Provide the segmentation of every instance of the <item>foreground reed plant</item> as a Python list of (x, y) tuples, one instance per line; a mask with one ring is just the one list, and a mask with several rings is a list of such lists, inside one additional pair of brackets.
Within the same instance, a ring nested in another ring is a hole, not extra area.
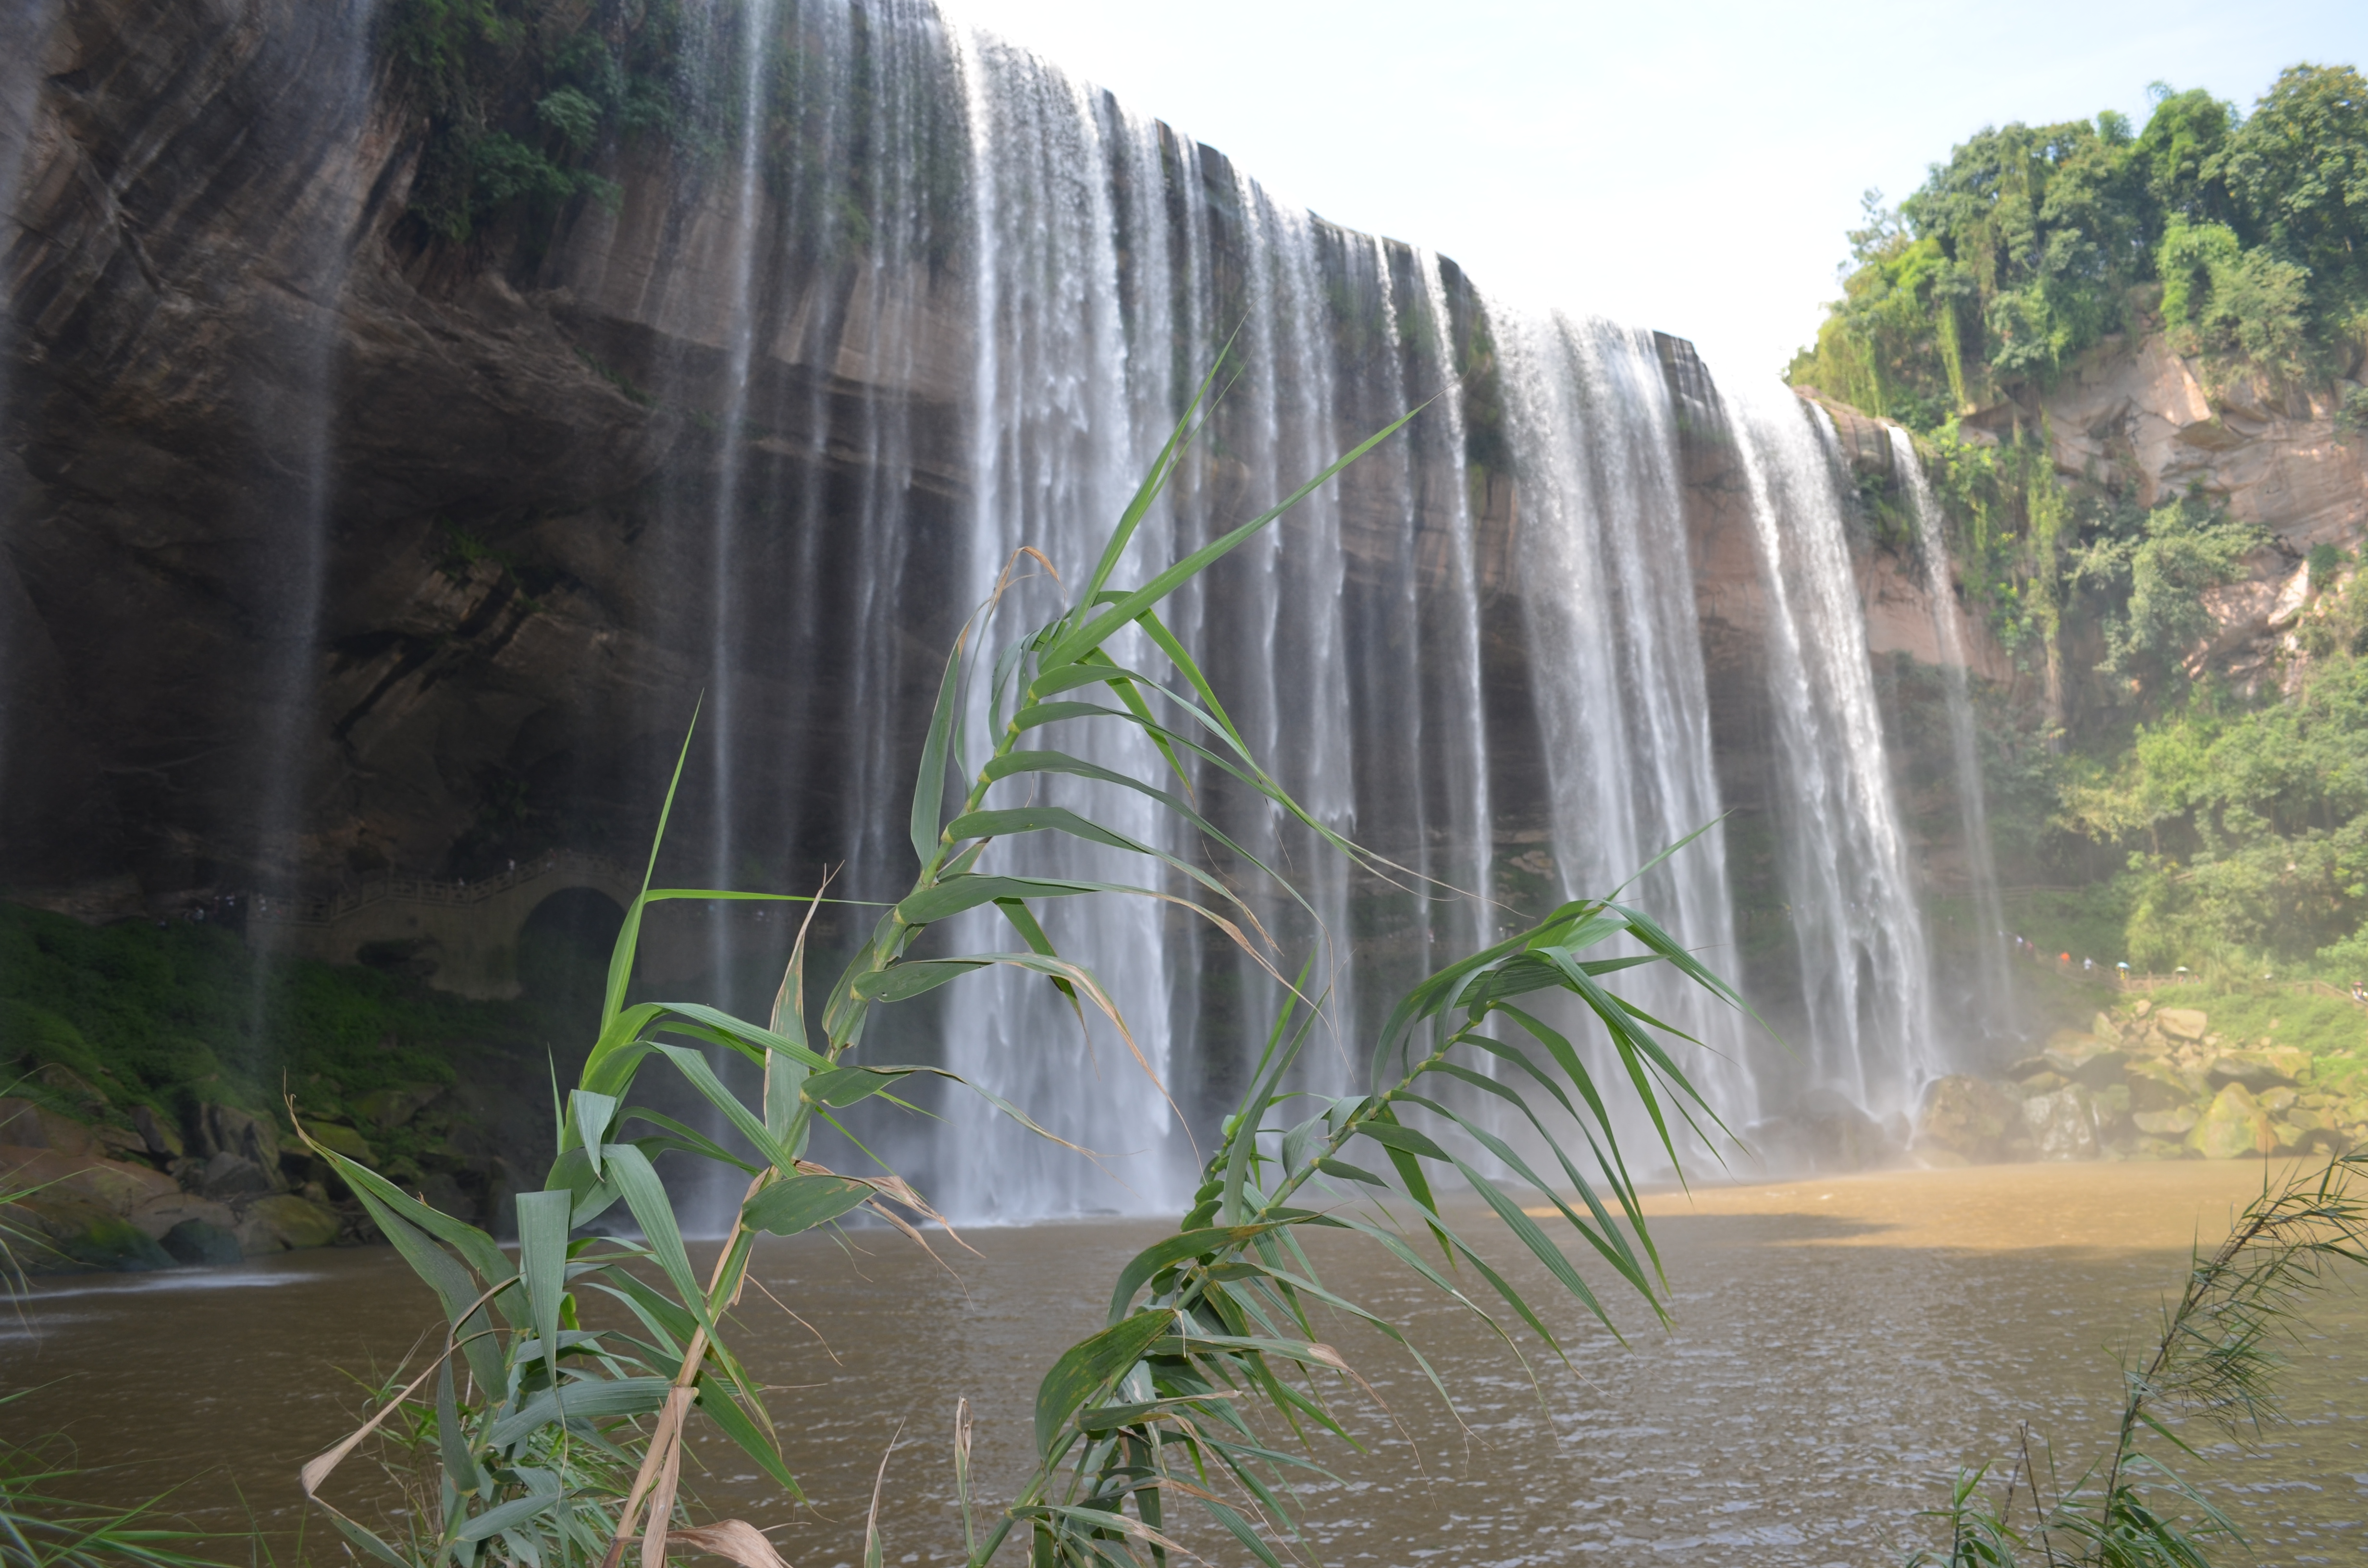
[[(1193, 658), (1158, 616), (1162, 602), (1406, 423), (1367, 440), (1283, 503), (1127, 589), (1111, 583), (1195, 430), (1197, 398), (1062, 614), (993, 645), (1004, 589), (976, 614), (948, 658), (910, 808), (916, 881), (811, 1007), (802, 928), (769, 1018), (761, 1025), (697, 1003), (627, 1003), (643, 915), (659, 902), (787, 896), (645, 886), (626, 913), (608, 975), (600, 1032), (561, 1108), (560, 1153), (543, 1188), (517, 1198), (518, 1254), (315, 1142), (444, 1307), (441, 1352), (350, 1437), (303, 1470), (308, 1496), (374, 1431), (414, 1428), (434, 1457), (433, 1497), (398, 1542), (331, 1507), (329, 1516), (358, 1547), (386, 1564), (663, 1564), (677, 1548), (717, 1553), (756, 1568), (780, 1562), (747, 1521), (693, 1522), (679, 1486), (686, 1424), (710, 1422), (798, 1498), (757, 1379), (730, 1346), (757, 1234), (793, 1235), (865, 1212), (916, 1236), (937, 1217), (928, 1199), (894, 1173), (833, 1171), (807, 1157), (814, 1128), (942, 1068), (871, 1062), (860, 1052), (871, 1013), (997, 965), (1042, 975), (1083, 1021), (1098, 1011), (1132, 1047), (1127, 1022), (1088, 966), (1055, 949), (1035, 911), (1050, 899), (1136, 897), (1182, 905), (1254, 957), (1275, 980), (1277, 1021), (1178, 1232), (1125, 1264), (1113, 1286), (1106, 1327), (1061, 1356), (1043, 1379), (1033, 1413), (1037, 1473), (1009, 1504), (990, 1508), (972, 1494), (966, 1409), (954, 1445), (970, 1562), (985, 1563), (1019, 1532), (1032, 1563), (1166, 1562), (1178, 1509), (1196, 1506), (1240, 1551), (1270, 1566), (1294, 1551), (1287, 1472), (1313, 1461), (1266, 1441), (1245, 1407), (1262, 1407), (1294, 1431), (1348, 1436), (1325, 1395), (1354, 1376), (1315, 1330), (1322, 1310), (1369, 1324), (1422, 1361), (1399, 1325), (1326, 1288), (1298, 1237), (1315, 1228), (1359, 1234), (1511, 1340), (1500, 1312), (1562, 1354), (1543, 1313), (1451, 1217), (1436, 1182), (1455, 1177), (1569, 1296), (1608, 1324), (1607, 1310), (1575, 1263), (1498, 1181), (1522, 1184), (1627, 1289), (1662, 1312), (1660, 1271), (1614, 1122), (1639, 1110), (1674, 1164), (1678, 1124), (1717, 1126), (1664, 1040), (1677, 1033), (1605, 988), (1615, 971), (1665, 963), (1729, 1003), (1737, 999), (1649, 917), (1604, 899), (1576, 903), (1429, 977), (1400, 1001), (1371, 1044), (1363, 1093), (1306, 1096), (1287, 1088), (1322, 1002), (1288, 980), (1249, 903), (1200, 865), (1047, 801), (1064, 778), (1144, 796), (1217, 852), (1291, 887), (1210, 822), (1196, 804), (1195, 774), (1253, 791), (1360, 866), (1386, 876), (1411, 874), (1344, 839), (1299, 806), (1251, 753)], [(694, 1267), (672, 1188), (652, 1162), (661, 1151), (743, 1173), (746, 1197), (710, 1267)], [(1068, 835), (1144, 865), (1136, 883), (1051, 880), (996, 868), (995, 846), (1040, 835)], [(731, 1125), (744, 1153), (632, 1101), (638, 1074), (651, 1067), (677, 1074)], [(916, 940), (971, 910), (996, 910), (1018, 938), (1010, 949), (916, 956)], [(1099, 765), (1047, 739), (1083, 728), (1132, 732), (1159, 769), (1148, 778)], [(1526, 1000), (1537, 993), (1572, 997), (1608, 1043), (1618, 1076), (1599, 1083), (1576, 1041)], [(1486, 1103), (1534, 1125), (1554, 1163), (1545, 1173), (1467, 1108)], [(732, 1093), (709, 1063), (711, 1048), (739, 1053), (762, 1074), (753, 1104)], [(579, 1308), (597, 1297), (632, 1331), (586, 1328)], [(965, 721), (976, 696), (987, 715), (985, 756), (973, 758)], [(586, 1231), (621, 1203), (637, 1240)], [(972, 1085), (996, 1110), (1034, 1130), (1028, 1110)], [(1618, 937), (1636, 944), (1620, 956), (1584, 957)], [(863, 1560), (882, 1562), (875, 1507)]]
[(1984, 1487), (1995, 1466), (1957, 1475), (1947, 1506), (1923, 1516), (1941, 1522), (1949, 1537), (1946, 1548), (1918, 1550), (1907, 1561), (1910, 1568), (2208, 1568), (2208, 1550), (2222, 1542), (2243, 1545), (2235, 1523), (2173, 1468), (2162, 1450), (2193, 1459), (2196, 1452), (2174, 1427), (2188, 1419), (2242, 1444), (2279, 1419), (2277, 1340), (2298, 1334), (2308, 1301), (2345, 1266), (2368, 1263), (2368, 1205), (2359, 1192), (2368, 1153), (2356, 1153), (2266, 1187), (2214, 1252), (2196, 1252), (2180, 1298), (2166, 1306), (2161, 1330), (2143, 1355), (2123, 1364), (2124, 1399), (2106, 1459), (2061, 1485), (2044, 1446), (2034, 1454), (2028, 1431), (1996, 1496)]

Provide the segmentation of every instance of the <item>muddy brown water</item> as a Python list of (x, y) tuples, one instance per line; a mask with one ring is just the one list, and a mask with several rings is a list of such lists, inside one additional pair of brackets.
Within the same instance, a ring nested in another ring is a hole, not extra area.
[[(1316, 1256), (1333, 1287), (1406, 1321), (1459, 1399), (1459, 1425), (1400, 1354), (1346, 1328), (1336, 1337), (1389, 1409), (1342, 1400), (1367, 1453), (1318, 1445), (1338, 1479), (1303, 1484), (1312, 1548), (1326, 1563), (1896, 1563), (1957, 1466), (2007, 1454), (2026, 1419), (2071, 1470), (2094, 1455), (2118, 1401), (2115, 1351), (2144, 1332), (2180, 1278), (2192, 1239), (2215, 1235), (2262, 1178), (2260, 1165), (2008, 1166), (1713, 1187), (1653, 1199), (1678, 1321), (1662, 1332), (1636, 1304), (1616, 1303), (1626, 1348), (1563, 1304), (1548, 1317), (1571, 1346), (1572, 1370), (1531, 1350), (1531, 1376), (1489, 1332), (1350, 1242)], [(812, 1506), (793, 1508), (724, 1442), (702, 1437), (693, 1483), (706, 1505), (767, 1526), (796, 1568), (857, 1562), (874, 1472), (894, 1435), (882, 1512), (889, 1563), (960, 1561), (948, 1442), (957, 1396), (974, 1405), (982, 1493), (1007, 1493), (1023, 1471), (1033, 1388), (1058, 1350), (1098, 1326), (1116, 1267), (1165, 1227), (1114, 1221), (977, 1233), (951, 1273), (885, 1236), (784, 1241), (762, 1252), (757, 1276), (804, 1324), (751, 1291), (736, 1345), (765, 1381)], [(218, 1532), (257, 1524), (276, 1562), (347, 1557), (326, 1529), (302, 1526), (293, 1471), (347, 1429), (362, 1407), (360, 1382), (393, 1369), (432, 1319), (432, 1304), (389, 1251), (290, 1255), (229, 1272), (39, 1280), (0, 1344), (0, 1384), (37, 1391), (6, 1413), (12, 1438), (62, 1432), (87, 1467), (82, 1494), (120, 1503), (176, 1486), (165, 1510)], [(2368, 1298), (2347, 1287), (2328, 1296), (2288, 1353), (2288, 1415), (2249, 1451), (2206, 1437), (2192, 1473), (2244, 1528), (2251, 1544), (2225, 1560), (2301, 1564), (2368, 1559)], [(329, 1487), (359, 1514), (400, 1505), (358, 1459)], [(1510, 1269), (1543, 1299), (1543, 1270)], [(1199, 1536), (1218, 1562), (1241, 1555)]]

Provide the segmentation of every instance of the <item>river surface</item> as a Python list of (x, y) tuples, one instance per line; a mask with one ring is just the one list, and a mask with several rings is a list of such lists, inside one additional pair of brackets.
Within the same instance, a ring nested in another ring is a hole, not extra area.
[[(2147, 1331), (2198, 1237), (2215, 1238), (2262, 1178), (2259, 1164), (1991, 1167), (1705, 1187), (1653, 1199), (1678, 1321), (1662, 1332), (1637, 1303), (1615, 1302), (1626, 1348), (1570, 1309), (1550, 1313), (1576, 1370), (1530, 1350), (1535, 1382), (1491, 1333), (1349, 1243), (1316, 1253), (1331, 1286), (1385, 1312), (1402, 1313), (1459, 1400), (1460, 1425), (1400, 1354), (1344, 1328), (1335, 1338), (1389, 1409), (1343, 1401), (1369, 1452), (1319, 1451), (1339, 1480), (1304, 1487), (1314, 1554), (1326, 1563), (1895, 1563), (1918, 1541), (1954, 1466), (2006, 1458), (2026, 1420), (2068, 1474), (2095, 1456), (2117, 1405), (2116, 1351)], [(940, 1266), (885, 1234), (782, 1242), (763, 1251), (757, 1276), (781, 1304), (750, 1291), (735, 1345), (766, 1381), (812, 1507), (794, 1509), (720, 1440), (701, 1440), (693, 1484), (707, 1506), (767, 1526), (796, 1568), (858, 1562), (872, 1479), (894, 1437), (882, 1507), (890, 1564), (960, 1561), (948, 1442), (957, 1396), (975, 1407), (981, 1491), (991, 1498), (1020, 1477), (1035, 1382), (1062, 1347), (1098, 1327), (1116, 1267), (1163, 1227), (1113, 1221), (979, 1232)], [(432, 1321), (433, 1306), (390, 1251), (290, 1254), (233, 1271), (39, 1280), (0, 1344), (0, 1384), (37, 1391), (7, 1412), (13, 1438), (62, 1431), (87, 1467), (82, 1495), (121, 1503), (177, 1486), (164, 1510), (211, 1531), (260, 1526), (277, 1563), (347, 1557), (329, 1530), (302, 1525), (292, 1472), (343, 1434)], [(2253, 1551), (2226, 1548), (2226, 1562), (2358, 1562), (2368, 1553), (2368, 1301), (2348, 1286), (2323, 1299), (2284, 1375), (2289, 1416), (2248, 1451), (2191, 1431), (2204, 1454), (2192, 1472), (2244, 1527)], [(329, 1486), (359, 1515), (398, 1503), (359, 1456)], [(1538, 1300), (1552, 1295), (1540, 1269), (1507, 1268)]]

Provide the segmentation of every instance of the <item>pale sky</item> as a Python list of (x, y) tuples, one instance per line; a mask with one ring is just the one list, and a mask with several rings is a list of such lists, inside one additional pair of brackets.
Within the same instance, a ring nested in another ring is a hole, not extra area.
[(1118, 0), (945, 0), (948, 10), (994, 28), (1231, 156), (1271, 190), (1335, 221), (1452, 256), (1485, 288), (1516, 300), (1600, 312), (1693, 338), (1725, 378), (1775, 374), (1815, 333), (1867, 187), (1904, 198), (1951, 148), (1985, 124), (2086, 118), (2111, 107), (2144, 125), (2150, 82), (2204, 87), (2248, 108), (2283, 67), (2298, 61), (2368, 65), (2368, 3), (2009, 0), (1974, 4), (1541, 4), (1534, 0), (1205, 0), (1157, 6)]

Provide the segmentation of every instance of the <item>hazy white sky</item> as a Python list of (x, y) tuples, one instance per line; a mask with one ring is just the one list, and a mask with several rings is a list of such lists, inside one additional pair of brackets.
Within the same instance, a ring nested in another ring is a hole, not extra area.
[(2200, 0), (1775, 4), (1543, 4), (1533, 0), (1203, 0), (1157, 6), (1120, 0), (945, 0), (950, 9), (1023, 43), (1234, 158), (1271, 189), (1338, 222), (1423, 244), (1457, 259), (1484, 288), (1518, 300), (1599, 312), (1694, 338), (1726, 377), (1775, 373), (1816, 329), (1867, 187), (1902, 198), (1949, 149), (1985, 124), (2086, 118), (2110, 107), (2144, 124), (2149, 82), (2205, 87), (2247, 108), (2283, 66), (2301, 60), (2368, 65), (2368, 0)]

